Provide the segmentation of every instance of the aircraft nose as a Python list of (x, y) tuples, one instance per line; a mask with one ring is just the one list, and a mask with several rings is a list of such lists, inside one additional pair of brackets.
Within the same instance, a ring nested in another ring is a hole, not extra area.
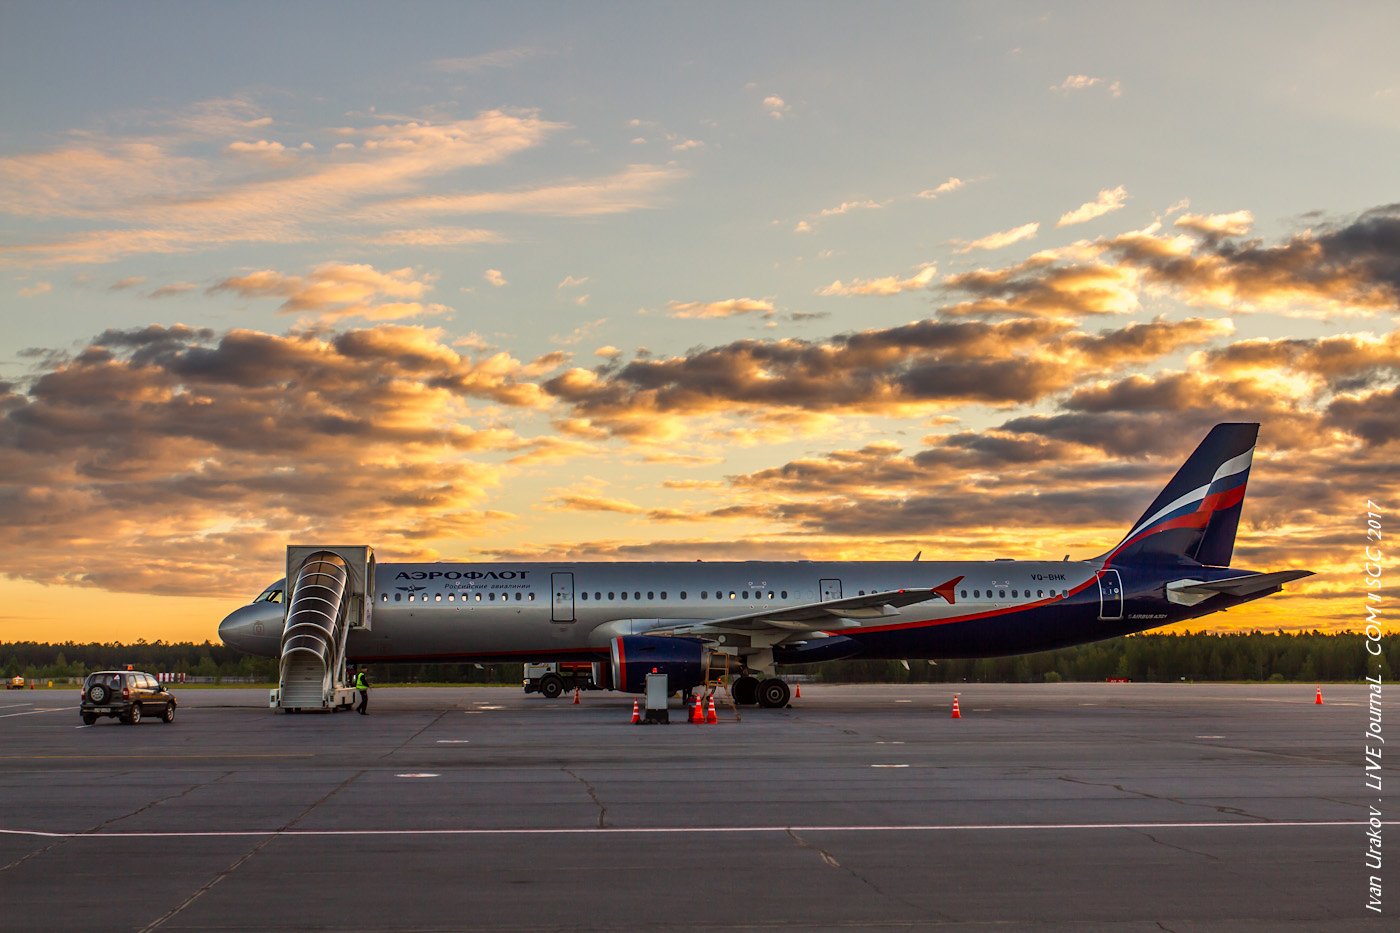
[(239, 608), (224, 618), (218, 626), (219, 637), (224, 644), (248, 653), (275, 658), (278, 652), (278, 643), (282, 626), (281, 606), (274, 604), (256, 604)]

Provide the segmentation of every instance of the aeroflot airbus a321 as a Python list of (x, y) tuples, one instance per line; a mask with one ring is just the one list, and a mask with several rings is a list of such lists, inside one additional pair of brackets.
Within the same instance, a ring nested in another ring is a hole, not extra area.
[[(1099, 557), (1082, 561), (740, 562), (516, 562), (377, 564), (369, 558), (362, 602), (372, 624), (349, 628), (342, 653), (349, 662), (603, 661), (605, 687), (643, 693), (646, 672), (668, 673), (670, 688), (688, 691), (705, 682), (705, 672), (727, 664), (738, 676), (730, 686), (737, 703), (785, 707), (790, 693), (776, 670), (784, 665), (844, 659), (928, 659), (990, 657), (1046, 650), (1119, 636), (1206, 615), (1274, 593), (1311, 571), (1254, 572), (1229, 567), (1258, 428), (1255, 423), (1216, 425), (1118, 545)], [(225, 618), (218, 629), (223, 642), (254, 654), (283, 657), (284, 669), (300, 641), (293, 629), (314, 627), (283, 601), (284, 580)], [(283, 639), (286, 614), (294, 620)]]

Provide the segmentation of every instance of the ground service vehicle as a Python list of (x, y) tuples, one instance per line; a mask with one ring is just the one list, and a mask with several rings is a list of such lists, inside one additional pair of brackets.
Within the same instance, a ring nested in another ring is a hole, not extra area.
[(24, 689), (25, 685), (25, 679), (21, 676), (15, 676), (6, 684), (6, 689)]
[(557, 698), (565, 692), (577, 689), (587, 690), (604, 689), (602, 666), (600, 662), (560, 662), (556, 663), (527, 663), (524, 667), (524, 693), (538, 692), (549, 699)]
[(145, 715), (157, 715), (166, 723), (172, 723), (178, 703), (175, 697), (150, 673), (127, 670), (123, 671), (102, 671), (89, 674), (83, 683), (80, 707), (81, 720), (88, 725), (94, 724), (99, 717), (115, 717), (128, 724), (138, 724)]

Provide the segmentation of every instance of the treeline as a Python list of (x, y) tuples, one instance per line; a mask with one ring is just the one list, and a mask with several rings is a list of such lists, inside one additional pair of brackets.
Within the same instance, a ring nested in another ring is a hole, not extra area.
[[(853, 660), (785, 669), (827, 682), (885, 682), (889, 683), (1101, 681), (1112, 677), (1138, 681), (1263, 681), (1286, 682), (1357, 681), (1378, 670), (1387, 679), (1400, 668), (1400, 634), (1381, 638), (1379, 660), (1367, 652), (1367, 639), (1361, 634), (1254, 632), (1233, 634), (1151, 634), (1126, 637), (1060, 650), (1005, 658), (907, 662)], [(144, 671), (184, 673), (192, 677), (273, 683), (277, 678), (277, 660), (250, 656), (221, 644), (138, 642), (132, 645), (88, 643), (45, 644), (30, 642), (0, 643), (1, 670), (5, 680), (17, 675), (38, 680), (80, 677), (91, 671), (131, 666)], [(368, 674), (373, 682), (521, 683), (521, 664), (371, 664)]]
[(1295, 634), (1254, 632), (1225, 634), (1155, 634), (1137, 635), (1035, 654), (977, 660), (910, 661), (907, 668), (899, 661), (841, 661), (797, 669), (825, 682), (878, 682), (897, 683), (1102, 681), (1113, 677), (1152, 682), (1186, 681), (1251, 681), (1284, 682), (1357, 681), (1378, 671), (1388, 680), (1392, 671), (1400, 670), (1400, 635), (1381, 638), (1379, 660), (1368, 653), (1366, 636), (1356, 633), (1325, 634), (1317, 631)]
[[(0, 643), (0, 672), (6, 680), (16, 676), (39, 681), (79, 678), (94, 670), (123, 669), (129, 664), (137, 670), (153, 673), (183, 673), (191, 677), (219, 681), (275, 683), (278, 677), (278, 660), (253, 656), (221, 644), (181, 642), (176, 643), (139, 641), (131, 646), (118, 643), (75, 643), (49, 644), (33, 642)], [(372, 682), (520, 683), (523, 673), (521, 664), (476, 665), (472, 664), (378, 664), (367, 667)]]

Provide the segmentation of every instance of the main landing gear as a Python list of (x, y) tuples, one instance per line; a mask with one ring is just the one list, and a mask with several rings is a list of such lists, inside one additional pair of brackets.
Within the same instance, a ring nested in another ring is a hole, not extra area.
[(768, 678), (760, 682), (756, 677), (745, 674), (735, 679), (730, 687), (734, 702), (738, 705), (757, 705), (764, 708), (783, 708), (788, 705), (790, 698), (790, 689), (785, 682), (777, 678)]

